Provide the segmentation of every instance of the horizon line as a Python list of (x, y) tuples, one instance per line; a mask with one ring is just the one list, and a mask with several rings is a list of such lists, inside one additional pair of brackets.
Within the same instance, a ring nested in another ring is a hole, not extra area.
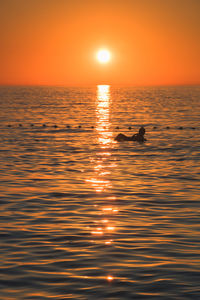
[(23, 84), (0, 84), (0, 87), (60, 87), (73, 88), (78, 87), (76, 88), (87, 87), (95, 87), (101, 85), (106, 85), (116, 87), (159, 87), (172, 87), (191, 86), (200, 86), (200, 82), (198, 83), (185, 83), (163, 84), (143, 84), (119, 84), (104, 83), (86, 84), (79, 84), (81, 85), (73, 84), (70, 85), (66, 84)]

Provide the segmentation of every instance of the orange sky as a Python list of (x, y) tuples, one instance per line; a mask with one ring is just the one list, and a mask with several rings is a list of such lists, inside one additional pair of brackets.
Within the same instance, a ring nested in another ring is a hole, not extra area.
[[(200, 6), (200, 0), (68, 0), (0, 0), (0, 84), (57, 85), (77, 86), (95, 84), (146, 85), (192, 84), (200, 84), (200, 20), (199, 16)], [(112, 59), (109, 64), (100, 65), (95, 58), (95, 54), (102, 46), (112, 51)]]

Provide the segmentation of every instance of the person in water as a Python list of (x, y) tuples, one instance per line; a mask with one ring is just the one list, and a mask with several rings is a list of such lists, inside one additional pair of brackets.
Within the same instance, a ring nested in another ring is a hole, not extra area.
[(125, 135), (121, 133), (116, 136), (115, 140), (120, 142), (123, 141), (134, 141), (143, 142), (147, 140), (144, 137), (145, 132), (145, 128), (143, 126), (140, 128), (138, 133), (133, 135), (132, 137), (128, 137)]

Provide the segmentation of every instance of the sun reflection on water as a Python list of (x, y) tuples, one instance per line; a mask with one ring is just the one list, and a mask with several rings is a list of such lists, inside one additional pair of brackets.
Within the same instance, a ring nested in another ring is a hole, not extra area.
[[(112, 180), (111, 179), (112, 171), (116, 166), (116, 164), (112, 154), (112, 148), (114, 147), (113, 136), (110, 120), (110, 105), (111, 101), (110, 90), (110, 85), (97, 85), (96, 110), (96, 150), (90, 159), (93, 171), (89, 178), (86, 180), (92, 187), (95, 191), (97, 196), (95, 200), (94, 207), (96, 211), (96, 218), (92, 222), (92, 224), (89, 229), (92, 237), (91, 242), (97, 244), (105, 245), (105, 251), (114, 245), (114, 237), (117, 231), (116, 220), (118, 209), (115, 204), (116, 200), (116, 196), (113, 192)], [(108, 270), (103, 270), (108, 274), (104, 277), (109, 283), (114, 279), (109, 268)]]
[[(96, 109), (96, 128), (98, 136), (98, 141), (101, 146), (101, 148), (107, 148), (112, 141), (112, 133), (110, 130), (110, 104), (111, 100), (110, 95), (110, 86), (108, 85), (98, 85), (97, 88)], [(110, 151), (105, 151), (104, 155), (110, 155)]]
[(116, 231), (116, 224), (115, 220), (118, 209), (115, 205), (116, 198), (112, 191), (112, 183), (110, 179), (112, 169), (115, 168), (116, 164), (112, 158), (113, 136), (111, 129), (110, 116), (110, 105), (111, 101), (110, 92), (110, 85), (97, 85), (96, 110), (96, 125), (97, 149), (98, 149), (91, 159), (91, 163), (93, 164), (93, 169), (94, 171), (90, 178), (86, 180), (90, 183), (101, 200), (95, 206), (97, 210), (97, 218), (93, 222), (93, 226), (89, 229), (91, 229), (91, 233), (94, 239), (91, 241), (94, 243), (101, 243), (105, 245), (112, 245), (114, 241), (114, 236), (113, 236)]

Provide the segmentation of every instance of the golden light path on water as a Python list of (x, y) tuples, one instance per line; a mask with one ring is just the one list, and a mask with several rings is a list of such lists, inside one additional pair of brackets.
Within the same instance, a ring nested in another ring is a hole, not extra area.
[[(110, 159), (111, 155), (111, 151), (110, 151), (113, 146), (113, 134), (111, 130), (110, 115), (110, 105), (111, 101), (110, 92), (110, 85), (97, 85), (96, 110), (96, 123), (97, 143), (99, 147), (99, 151), (92, 157), (91, 161), (93, 165), (94, 171), (93, 175), (86, 181), (91, 183), (92, 186), (95, 190), (101, 200), (99, 205), (94, 205), (98, 211), (98, 216), (100, 217), (96, 220), (94, 220), (94, 225), (91, 230), (91, 235), (93, 236), (92, 243), (101, 243), (108, 246), (114, 242), (114, 233), (116, 232), (116, 228), (115, 224), (113, 220), (117, 213), (118, 213), (118, 209), (115, 204), (116, 199), (112, 192), (112, 184), (109, 177), (113, 168), (117, 165)], [(106, 277), (107, 281), (111, 281), (115, 278), (109, 273)]]

